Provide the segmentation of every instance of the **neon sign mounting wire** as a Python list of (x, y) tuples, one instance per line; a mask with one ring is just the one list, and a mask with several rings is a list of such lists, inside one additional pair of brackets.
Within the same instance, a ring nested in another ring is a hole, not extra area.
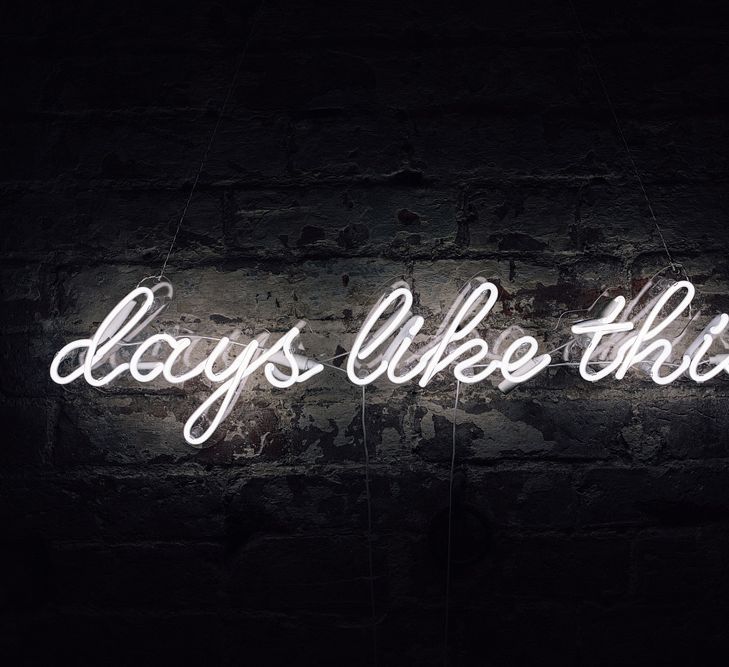
[(365, 398), (366, 386), (361, 386), (361, 412), (362, 440), (365, 463), (365, 490), (367, 513), (367, 537), (368, 559), (368, 577), (371, 612), (371, 630), (372, 640), (373, 662), (376, 667), (378, 663), (378, 649), (376, 603), (374, 582), (373, 531), (370, 474), (370, 457), (368, 448), (365, 410), (366, 404)]
[(456, 386), (452, 422), (452, 435), (451, 452), (449, 472), (449, 495), (447, 529), (447, 547), (446, 566), (444, 626), (444, 665), (447, 667), (448, 661), (448, 649), (450, 610), (451, 554), (452, 556), (452, 528), (453, 506), (453, 488), (455, 468), (456, 450), (456, 427), (457, 413), (461, 382), (457, 379)]
[(250, 43), (260, 18), (265, 0), (261, 0), (254, 16), (247, 36), (237, 62), (232, 78), (209, 140), (204, 151), (189, 193), (176, 227), (167, 253), (159, 273), (156, 277), (159, 282), (164, 277), (164, 273), (173, 250), (182, 225), (193, 197), (223, 117), (224, 113), (237, 82), (238, 77)]
[(646, 202), (651, 217), (671, 267), (676, 273), (683, 266), (675, 263), (657, 219), (642, 178), (624, 133), (608, 90), (598, 66), (588, 38), (574, 4), (573, 0), (568, 0), (580, 33), (584, 41), (589, 59), (602, 90), (623, 146), (633, 169), (635, 176)]

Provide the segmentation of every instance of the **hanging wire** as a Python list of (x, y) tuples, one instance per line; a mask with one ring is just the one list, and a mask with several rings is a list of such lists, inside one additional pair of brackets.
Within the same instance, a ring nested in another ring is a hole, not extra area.
[(665, 252), (672, 269), (677, 272), (680, 265), (675, 263), (658, 222), (641, 176), (622, 128), (604, 80), (599, 69), (588, 38), (574, 4), (573, 0), (568, 0), (580, 33), (583, 39), (590, 62), (601, 87), (620, 138), (646, 202), (651, 217), (659, 236)]
[(179, 233), (203, 171), (227, 106), (237, 83), (237, 80), (251, 40), (260, 18), (265, 0), (261, 1), (251, 22), (250, 28), (237, 62), (232, 78), (209, 140), (205, 149), (191, 188), (175, 230), (172, 240), (157, 280), (161, 280), (174, 247)]
[(448, 666), (448, 649), (450, 586), (452, 543), (453, 487), (455, 466), (456, 448), (456, 420), (460, 389), (460, 381), (457, 379), (452, 421), (452, 440), (451, 455), (449, 475), (449, 493), (448, 516), (447, 541), (446, 572), (445, 597), (444, 640), (444, 667)]
[(368, 545), (369, 585), (371, 612), (372, 647), (373, 655), (373, 664), (377, 667), (378, 661), (376, 608), (374, 582), (374, 566), (372, 538), (372, 512), (370, 478), (370, 464), (369, 453), (367, 443), (367, 435), (365, 413), (365, 394), (366, 386), (362, 384), (362, 396), (361, 415), (363, 446), (365, 458), (365, 486), (367, 509), (367, 541)]

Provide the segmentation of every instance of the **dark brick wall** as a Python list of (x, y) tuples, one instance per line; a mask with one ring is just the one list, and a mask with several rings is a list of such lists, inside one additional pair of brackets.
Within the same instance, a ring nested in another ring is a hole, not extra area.
[[(194, 450), (182, 438), (182, 423), (207, 393), (202, 385), (160, 391), (51, 385), (47, 366), (63, 343), (89, 333), (107, 310), (144, 276), (158, 272), (255, 12), (255, 5), (231, 1), (183, 7), (178, 3), (19, 3), (2, 8), (0, 187), (2, 274), (0, 409), (5, 430), (0, 455), (0, 663), (9, 664), (372, 665), (360, 390), (334, 370), (298, 388), (276, 393), (257, 380), (208, 449)], [(380, 285), (401, 275), (409, 280), (431, 327), (466, 279), (483, 269), (504, 291), (495, 326), (518, 322), (551, 343), (566, 335), (552, 330), (561, 311), (588, 305), (605, 286), (632, 288), (667, 263), (567, 0), (398, 4), (267, 0), (167, 271), (178, 290), (169, 321), (187, 322), (200, 333), (279, 331), (307, 318), (306, 350), (325, 358), (350, 343)], [(554, 369), (505, 397), (488, 384), (463, 389), (457, 417), (456, 538), (450, 600), (450, 665), (726, 665), (729, 576), (729, 384), (655, 386), (642, 379), (586, 385), (572, 370)], [(729, 267), (726, 259), (729, 33), (723, 2), (575, 2), (668, 243), (703, 295), (707, 313), (729, 308)], [(445, 376), (424, 390), (379, 384), (366, 391), (368, 442), (372, 452), (373, 546), (379, 665), (442, 665), (445, 579), (443, 561), (454, 384)]]

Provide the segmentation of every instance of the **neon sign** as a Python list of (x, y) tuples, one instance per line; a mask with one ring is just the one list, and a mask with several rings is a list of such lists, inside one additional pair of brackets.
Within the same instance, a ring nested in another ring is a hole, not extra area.
[[(414, 298), (408, 284), (399, 280), (372, 307), (348, 352), (345, 371), (352, 384), (363, 386), (382, 379), (398, 385), (417, 380), (419, 387), (426, 387), (434, 377), (451, 368), (455, 380), (469, 384), (481, 382), (498, 371), (502, 378), (497, 388), (506, 393), (554, 365), (576, 366), (584, 379), (594, 383), (611, 375), (621, 381), (632, 368), (648, 375), (656, 384), (667, 385), (683, 375), (700, 384), (729, 371), (729, 353), (708, 355), (716, 341), (729, 350), (723, 336), (729, 323), (729, 314), (716, 315), (696, 336), (689, 333), (701, 315), (691, 311), (696, 290), (689, 280), (648, 282), (632, 301), (620, 295), (604, 303), (596, 317), (573, 323), (569, 342), (541, 354), (537, 340), (516, 326), (507, 327), (489, 343), (480, 336), (485, 322), (498, 299), (498, 286), (483, 278), (474, 278), (460, 291), (433, 336), (423, 336), (424, 317), (413, 313)], [(127, 375), (140, 384), (161, 381), (177, 385), (201, 376), (217, 387), (187, 420), (182, 431), (187, 443), (200, 448), (230, 413), (252, 374), (262, 369), (266, 382), (280, 390), (309, 380), (326, 369), (324, 364), (293, 349), (305, 323), (301, 321), (273, 342), (268, 331), (243, 344), (227, 336), (219, 338), (148, 331), (175, 293), (170, 282), (160, 281), (151, 287), (137, 286), (111, 310), (91, 337), (72, 341), (58, 351), (50, 366), (51, 379), (64, 386), (82, 377), (91, 386), (100, 387)]]

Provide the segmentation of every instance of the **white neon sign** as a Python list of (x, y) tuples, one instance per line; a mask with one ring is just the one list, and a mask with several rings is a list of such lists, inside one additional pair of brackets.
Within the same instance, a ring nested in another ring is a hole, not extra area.
[[(621, 295), (610, 300), (597, 317), (571, 325), (572, 339), (556, 349), (540, 353), (538, 341), (513, 325), (497, 335), (491, 345), (481, 336), (486, 320), (498, 300), (498, 286), (482, 278), (474, 278), (460, 291), (433, 336), (423, 337), (424, 318), (412, 312), (414, 299), (408, 283), (398, 282), (372, 307), (352, 345), (344, 369), (351, 383), (362, 387), (378, 380), (399, 384), (415, 381), (423, 388), (448, 368), (458, 381), (469, 384), (481, 382), (498, 372), (502, 378), (497, 387), (506, 393), (553, 365), (574, 365), (589, 383), (611, 376), (620, 381), (632, 369), (647, 373), (654, 383), (665, 386), (683, 375), (700, 384), (729, 371), (729, 353), (707, 356), (716, 342), (729, 349), (722, 336), (729, 324), (729, 314), (716, 315), (685, 347), (682, 342), (699, 318), (690, 308), (697, 292), (688, 280), (670, 282), (651, 297), (656, 286), (651, 279), (630, 303)], [(82, 377), (91, 386), (102, 387), (126, 374), (138, 383), (161, 381), (176, 385), (203, 377), (216, 388), (186, 421), (182, 433), (189, 444), (199, 447), (208, 440), (232, 410), (251, 376), (262, 368), (264, 378), (272, 387), (283, 389), (307, 381), (324, 370), (324, 364), (293, 350), (305, 323), (299, 322), (274, 342), (266, 331), (245, 344), (233, 340), (239, 332), (221, 338), (147, 331), (175, 294), (171, 283), (162, 280), (151, 287), (139, 286), (130, 292), (106, 316), (92, 337), (71, 341), (56, 354), (49, 369), (52, 381), (64, 386)], [(216, 343), (196, 363), (192, 357), (209, 341)], [(562, 359), (554, 361), (552, 354), (562, 349)], [(579, 362), (573, 356), (581, 350)]]
[[(194, 342), (190, 337), (174, 337), (165, 333), (154, 334), (139, 343), (129, 362), (121, 362), (114, 366), (103, 376), (95, 377), (92, 372), (120, 346), (131, 343), (134, 334), (140, 333), (140, 322), (150, 323), (149, 312), (154, 301), (155, 288), (137, 287), (119, 302), (105, 318), (92, 338), (73, 341), (62, 348), (55, 356), (50, 368), (50, 375), (54, 382), (65, 385), (82, 376), (92, 386), (104, 386), (127, 371), (136, 382), (147, 383), (161, 376), (170, 384), (178, 384), (203, 375), (211, 382), (220, 385), (188, 419), (183, 430), (185, 439), (192, 445), (199, 446), (208, 439), (231, 410), (248, 377), (263, 366), (266, 380), (276, 388), (285, 388), (306, 380), (323, 370), (324, 366), (292, 352), (292, 343), (300, 333), (300, 328), (295, 326), (276, 342), (265, 350), (262, 346), (267, 342), (268, 334), (264, 334), (245, 345), (234, 360), (220, 372), (214, 371), (215, 364), (232, 344), (228, 337), (221, 338), (207, 358), (189, 370), (180, 374), (175, 373), (174, 368)], [(193, 427), (219, 400), (220, 405), (206, 429), (200, 434), (193, 434)], [(80, 366), (62, 376), (59, 367), (75, 351), (81, 351), (79, 358)], [(154, 352), (158, 357), (161, 344), (170, 348), (165, 361), (143, 361), (144, 356)], [(168, 283), (160, 283), (172, 296), (172, 286)]]
[[(500, 359), (489, 353), (488, 343), (479, 337), (468, 338), (491, 311), (498, 298), (498, 288), (492, 283), (480, 279), (472, 290), (467, 286), (460, 294), (433, 339), (419, 350), (411, 353), (403, 364), (403, 358), (424, 324), (424, 317), (411, 315), (413, 298), (408, 286), (399, 286), (378, 302), (366, 319), (348, 356), (346, 369), (350, 381), (358, 385), (368, 385), (386, 372), (389, 382), (400, 384), (410, 381), (420, 374), (419, 386), (426, 387), (433, 377), (456, 362), (453, 373), (460, 382), (478, 383), (499, 369), (505, 381), (513, 383), (524, 382), (543, 370), (552, 360), (547, 353), (534, 360), (539, 345), (532, 336), (523, 336), (512, 343)], [(401, 300), (395, 311), (381, 327), (373, 332), (373, 328), (391, 305), (396, 303)], [(364, 367), (371, 368), (366, 376), (359, 376), (356, 369)], [(375, 353), (398, 331), (383, 353)], [(486, 359), (490, 360), (481, 371), (473, 372)], [(517, 351), (526, 346), (528, 350), (514, 360)], [(398, 364), (409, 369), (398, 375)]]

